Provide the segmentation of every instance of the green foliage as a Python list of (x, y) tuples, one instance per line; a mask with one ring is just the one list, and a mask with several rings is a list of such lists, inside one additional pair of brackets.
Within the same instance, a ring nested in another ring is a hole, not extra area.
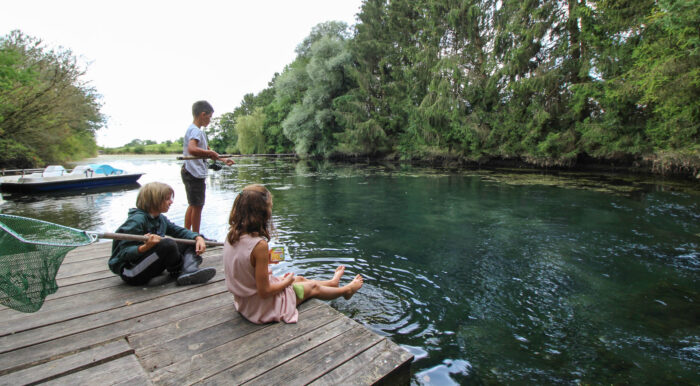
[(11, 168), (31, 168), (38, 164), (39, 158), (36, 153), (25, 145), (12, 139), (8, 139), (0, 138), (0, 152), (2, 155), (2, 160), (4, 164)]
[(293, 106), (282, 124), (284, 135), (294, 143), (295, 151), (302, 156), (327, 157), (336, 151), (336, 135), (343, 131), (338, 118), (342, 113), (336, 110), (333, 100), (344, 95), (349, 89), (350, 81), (346, 69), (353, 60), (342, 32), (348, 27), (342, 23), (333, 23), (334, 28), (322, 29), (322, 33), (312, 34), (304, 43), (309, 46), (304, 55), (299, 55), (295, 63), (284, 71), (276, 85), (277, 103)]
[[(301, 156), (314, 157), (340, 155), (398, 156), (404, 159), (428, 157), (456, 157), (479, 161), (494, 158), (516, 158), (541, 165), (573, 165), (584, 156), (604, 160), (663, 159), (664, 169), (671, 170), (675, 161), (683, 170), (700, 170), (693, 160), (700, 159), (700, 42), (700, 0), (640, 0), (636, 1), (582, 0), (365, 0), (352, 37), (340, 22), (318, 24), (297, 48), (297, 57), (270, 85), (271, 98), (258, 96), (245, 98), (239, 109), (250, 115), (253, 107), (262, 107), (267, 119), (263, 126), (269, 152), (292, 147)], [(269, 138), (284, 139), (273, 146)]]
[[(100, 112), (99, 96), (94, 89), (80, 79), (84, 73), (70, 50), (45, 48), (39, 40), (25, 35), (17, 30), (0, 39), (0, 140), (9, 151), (0, 154), (0, 167), (39, 166), (44, 163), (59, 163), (69, 160), (94, 155), (96, 151), (94, 133), (103, 123), (104, 119)], [(28, 152), (27, 157), (18, 156), (21, 151)]]
[(205, 130), (208, 140), (209, 147), (221, 154), (224, 153), (234, 153), (236, 149), (231, 149), (231, 145), (235, 146), (237, 139), (237, 135), (235, 129), (235, 113), (226, 113), (218, 117), (214, 118), (210, 125)]
[(646, 132), (656, 147), (666, 150), (677, 150), (700, 142), (700, 54), (700, 34), (697, 29), (700, 24), (700, 0), (674, 1), (664, 0), (659, 2), (647, 19), (649, 24), (643, 34), (647, 37), (636, 48), (634, 52), (635, 63), (627, 74), (633, 85), (634, 89), (640, 96), (638, 103), (651, 110), (654, 114), (648, 121)]
[(182, 154), (183, 144), (182, 146), (183, 138), (181, 138), (176, 141), (167, 140), (162, 143), (158, 143), (152, 140), (146, 140), (134, 139), (127, 144), (121, 147), (111, 148), (98, 148), (104, 154), (130, 154), (128, 153), (137, 154)]
[(265, 138), (263, 131), (263, 127), (265, 120), (265, 115), (261, 107), (258, 107), (249, 115), (241, 117), (236, 127), (238, 138), (237, 146), (242, 154), (251, 154), (262, 153), (266, 150)]

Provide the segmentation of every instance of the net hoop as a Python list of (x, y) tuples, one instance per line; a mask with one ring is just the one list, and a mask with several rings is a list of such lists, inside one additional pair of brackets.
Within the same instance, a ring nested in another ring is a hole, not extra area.
[[(98, 237), (96, 233), (90, 232), (45, 221), (18, 216), (5, 214), (0, 214), (0, 229), (1, 229), (21, 242), (29, 244), (62, 247), (78, 247), (88, 245), (97, 241)], [(43, 224), (54, 227), (74, 232), (85, 236), (87, 240), (86, 242), (77, 242), (67, 243), (44, 241), (29, 240), (25, 238), (6, 225), (2, 220), (6, 218)]]

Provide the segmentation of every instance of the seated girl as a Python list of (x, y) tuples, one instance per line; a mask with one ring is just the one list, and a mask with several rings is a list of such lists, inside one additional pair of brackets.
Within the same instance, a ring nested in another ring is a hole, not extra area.
[(307, 299), (314, 298), (329, 300), (342, 296), (349, 300), (362, 286), (363, 278), (359, 274), (347, 285), (339, 288), (339, 282), (344, 272), (344, 266), (339, 266), (330, 280), (323, 281), (309, 280), (289, 272), (281, 277), (274, 277), (269, 268), (271, 261), (268, 243), (272, 229), (272, 195), (263, 185), (251, 185), (244, 188), (236, 198), (231, 211), (229, 221), (230, 228), (224, 246), (223, 255), (226, 285), (234, 297), (235, 308), (249, 321), (259, 324), (281, 320), (287, 323), (295, 323), (298, 318), (297, 306)]

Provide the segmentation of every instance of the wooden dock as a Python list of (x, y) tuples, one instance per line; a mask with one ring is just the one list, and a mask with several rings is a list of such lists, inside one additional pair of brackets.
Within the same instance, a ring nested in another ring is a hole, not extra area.
[(410, 366), (413, 356), (385, 337), (379, 336), (321, 301), (311, 300), (300, 306), (299, 322), (295, 324), (276, 323), (263, 325), (252, 324), (238, 314), (224, 282), (221, 249), (207, 250), (203, 266), (217, 267), (217, 274), (209, 283), (193, 286), (176, 286), (174, 281), (149, 287), (133, 287), (126, 285), (106, 268), (112, 243), (102, 242), (74, 250), (67, 255), (57, 276), (59, 291), (48, 297), (40, 311), (28, 314), (0, 307), (0, 385), (13, 385), (43, 383), (56, 384), (259, 384), (263, 385), (334, 384), (409, 384)]

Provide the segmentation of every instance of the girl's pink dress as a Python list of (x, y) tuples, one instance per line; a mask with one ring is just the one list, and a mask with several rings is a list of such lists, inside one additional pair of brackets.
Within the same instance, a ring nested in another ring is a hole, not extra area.
[[(259, 324), (276, 321), (283, 321), (287, 323), (297, 323), (298, 313), (296, 306), (296, 296), (291, 285), (287, 287), (282, 291), (274, 295), (264, 299), (258, 295), (255, 278), (254, 268), (250, 261), (250, 257), (253, 249), (262, 239), (261, 237), (254, 237), (244, 234), (232, 247), (226, 239), (223, 250), (223, 258), (227, 288), (234, 296), (234, 303), (238, 312), (251, 322)], [(275, 283), (282, 280), (269, 273), (270, 283)]]

